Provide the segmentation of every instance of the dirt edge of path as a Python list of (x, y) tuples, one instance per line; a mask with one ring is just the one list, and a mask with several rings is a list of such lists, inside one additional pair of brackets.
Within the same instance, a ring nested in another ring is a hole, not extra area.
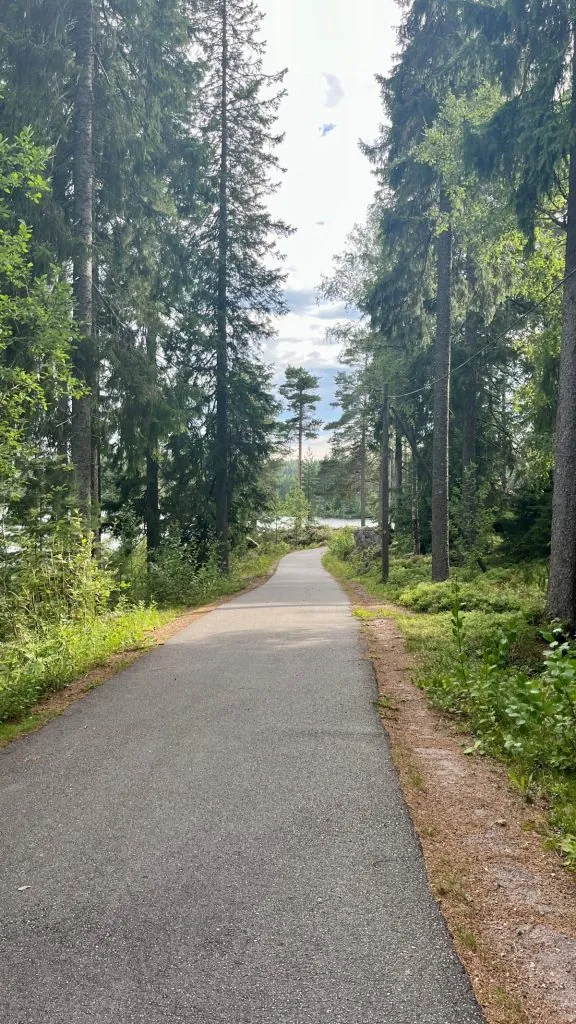
[(511, 788), (506, 767), (497, 760), (464, 754), (473, 739), (463, 734), (455, 720), (433, 708), (422, 691), (412, 681), (414, 667), (400, 632), (383, 605), (356, 584), (339, 581), (355, 606), (376, 614), (373, 620), (362, 624), (367, 656), (372, 662), (380, 694), (378, 705), (405, 796), (423, 852), (432, 892), (438, 901), (458, 952), (489, 1024), (576, 1024), (576, 876), (564, 870), (557, 855), (544, 848), (543, 837), (546, 831), (546, 808), (530, 805)]
[(200, 618), (238, 597), (257, 589), (275, 575), (280, 559), (263, 575), (254, 580), (235, 593), (221, 597), (209, 604), (190, 609), (163, 625), (149, 631), (145, 645), (110, 656), (105, 662), (89, 671), (61, 689), (48, 694), (31, 707), (24, 718), (14, 723), (14, 734), (0, 738), (0, 750), (17, 741), (41, 729), (53, 719), (63, 713), (73, 704), (87, 695), (91, 691), (116, 677), (126, 668), (145, 657)]

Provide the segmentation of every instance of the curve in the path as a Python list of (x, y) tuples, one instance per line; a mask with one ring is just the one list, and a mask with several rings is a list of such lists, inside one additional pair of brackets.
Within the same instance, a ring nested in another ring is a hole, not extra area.
[(8, 1024), (481, 1024), (482, 1018), (427, 884), (422, 860), (374, 705), (375, 687), (345, 595), (322, 568), (318, 551), (287, 556), (270, 582), (207, 615), (79, 703), (41, 731), (0, 753), (0, 1022)]

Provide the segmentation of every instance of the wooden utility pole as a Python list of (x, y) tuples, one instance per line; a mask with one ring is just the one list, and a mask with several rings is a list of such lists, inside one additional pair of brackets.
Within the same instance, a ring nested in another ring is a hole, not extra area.
[(384, 398), (382, 412), (381, 472), (381, 499), (380, 503), (381, 515), (382, 549), (381, 561), (382, 575), (382, 582), (387, 584), (389, 575), (389, 547), (390, 483), (389, 479), (390, 467), (389, 436), (390, 422), (389, 399), (389, 385), (384, 384)]

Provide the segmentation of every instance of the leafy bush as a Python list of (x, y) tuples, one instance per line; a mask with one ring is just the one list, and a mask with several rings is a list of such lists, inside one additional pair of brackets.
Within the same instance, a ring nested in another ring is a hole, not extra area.
[(173, 540), (165, 543), (157, 553), (153, 563), (147, 567), (145, 546), (141, 545), (127, 556), (117, 560), (118, 570), (122, 576), (130, 599), (135, 602), (151, 601), (161, 607), (183, 608), (194, 607), (242, 589), (250, 580), (266, 573), (275, 561), (291, 549), (285, 542), (264, 544), (253, 550), (232, 556), (229, 575), (225, 575), (220, 571), (215, 550), (207, 560), (202, 558), (193, 545), (183, 545)]
[(39, 544), (37, 540), (23, 535), (14, 556), (2, 559), (0, 598), (0, 637), (8, 640), (18, 637), (22, 631), (40, 630), (47, 624), (57, 625), (69, 621), (83, 625), (107, 610), (113, 597), (120, 594), (122, 587), (114, 573), (101, 566), (92, 556), (90, 540), (83, 536), (79, 520), (59, 524), (56, 530)]
[[(474, 610), (500, 613), (517, 611), (519, 607), (519, 597), (517, 592), (494, 586), (492, 581), (478, 577), (474, 583), (460, 584), (458, 588), (460, 605), (465, 610)], [(401, 591), (398, 597), (399, 603), (416, 611), (433, 613), (450, 610), (454, 603), (454, 584), (448, 581), (443, 583), (421, 583)], [(524, 601), (524, 613), (535, 619), (540, 617), (542, 610), (542, 601), (535, 598), (532, 602)]]
[(334, 530), (329, 541), (329, 549), (331, 554), (335, 557), (344, 561), (349, 560), (355, 551), (354, 530), (349, 527)]
[(438, 706), (465, 717), (476, 738), (473, 750), (498, 756), (515, 765), (514, 776), (523, 790), (541, 780), (556, 802), (555, 823), (563, 832), (559, 845), (566, 858), (576, 864), (576, 829), (572, 835), (570, 822), (576, 815), (576, 807), (573, 802), (565, 800), (560, 811), (558, 795), (566, 793), (566, 779), (576, 772), (576, 653), (571, 645), (558, 634), (542, 634), (549, 644), (544, 653), (542, 671), (535, 673), (521, 671), (511, 663), (510, 653), (517, 638), (515, 629), (502, 630), (484, 645), (480, 659), (471, 658), (466, 651), (467, 624), (460, 605), (456, 600), (451, 617), (453, 645), (456, 655), (451, 670), (438, 674), (426, 673), (422, 680), (424, 687)]

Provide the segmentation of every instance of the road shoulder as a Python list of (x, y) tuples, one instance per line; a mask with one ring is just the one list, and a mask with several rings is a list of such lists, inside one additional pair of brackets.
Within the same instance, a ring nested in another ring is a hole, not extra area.
[(414, 668), (394, 619), (386, 615), (386, 608), (358, 586), (341, 582), (361, 620), (367, 649), (378, 682), (380, 716), (389, 737), (403, 792), (421, 843), (431, 887), (441, 907), (458, 952), (490, 1024), (576, 1024), (576, 878), (564, 871), (556, 854), (544, 850), (542, 837), (546, 826), (545, 810), (528, 804), (510, 788), (506, 767), (491, 759), (467, 756), (463, 750), (472, 743), (454, 720), (432, 708), (423, 693), (411, 680)]

